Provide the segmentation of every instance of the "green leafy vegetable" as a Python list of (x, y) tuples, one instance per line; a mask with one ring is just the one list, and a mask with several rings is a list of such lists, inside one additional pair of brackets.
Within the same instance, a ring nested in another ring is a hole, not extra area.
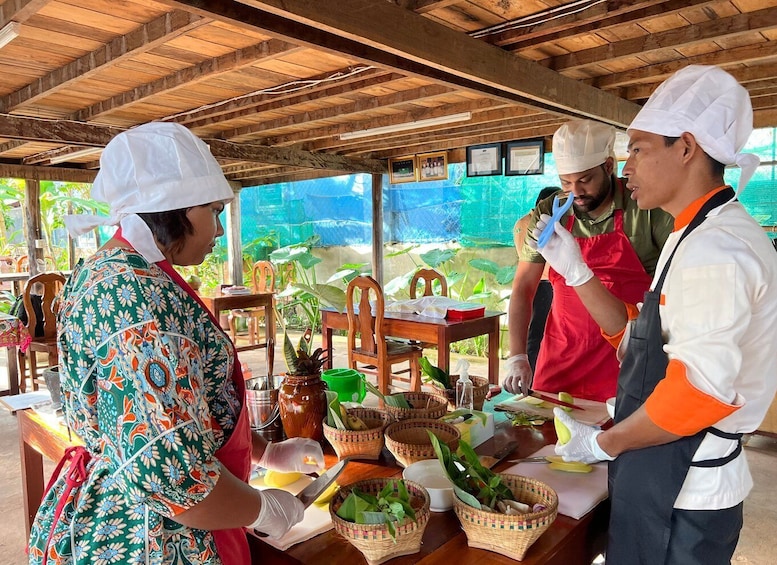
[(454, 485), (454, 491), (461, 501), (480, 510), (486, 508), (491, 509), (496, 508), (497, 502), (504, 500), (516, 500), (508, 487), (502, 483), (501, 477), (482, 465), (478, 456), (467, 442), (460, 440), (459, 447), (463, 457), (454, 454), (447, 445), (440, 441), (434, 433), (428, 430), (436, 455), (448, 477)]
[(375, 394), (379, 398), (383, 400), (386, 405), (399, 408), (411, 408), (411, 407), (405, 398), (403, 393), (399, 393), (387, 396), (382, 394), (378, 388), (370, 382), (365, 380), (365, 386), (368, 392)]
[(445, 389), (451, 389), (450, 377), (448, 373), (441, 369), (431, 364), (431, 362), (425, 357), (421, 357), (419, 361), (422, 373), (428, 377), (427, 382), (432, 381)]
[(396, 541), (396, 530), (393, 522), (400, 523), (406, 518), (416, 521), (415, 510), (410, 506), (410, 495), (403, 480), (388, 481), (377, 497), (355, 488), (350, 492), (336, 512), (338, 516), (345, 520), (362, 524), (386, 524), (389, 535)]

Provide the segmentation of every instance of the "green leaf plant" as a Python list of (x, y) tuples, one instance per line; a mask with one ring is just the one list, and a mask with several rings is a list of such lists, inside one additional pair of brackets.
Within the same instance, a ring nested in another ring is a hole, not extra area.
[(415, 512), (410, 503), (410, 495), (402, 479), (394, 481), (389, 481), (377, 496), (372, 495), (355, 488), (350, 492), (336, 512), (338, 516), (345, 520), (360, 524), (386, 524), (389, 534), (396, 544), (396, 532), (395, 525), (400, 523), (407, 518), (416, 521)]

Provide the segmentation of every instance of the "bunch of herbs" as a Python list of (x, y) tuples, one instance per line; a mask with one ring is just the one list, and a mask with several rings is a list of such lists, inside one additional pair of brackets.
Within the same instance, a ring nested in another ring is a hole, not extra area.
[(389, 534), (396, 543), (396, 531), (394, 523), (400, 523), (406, 518), (416, 521), (415, 512), (410, 503), (410, 496), (403, 479), (394, 481), (389, 481), (377, 496), (372, 495), (355, 488), (350, 492), (336, 512), (338, 516), (347, 521), (362, 524), (386, 524)]

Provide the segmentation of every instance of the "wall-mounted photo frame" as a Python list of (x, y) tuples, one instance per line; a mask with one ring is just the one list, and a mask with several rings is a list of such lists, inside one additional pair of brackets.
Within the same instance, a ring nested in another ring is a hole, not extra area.
[(416, 157), (414, 156), (408, 156), (389, 159), (389, 182), (392, 184), (396, 184), (410, 182), (415, 182), (417, 179), (417, 174)]
[(502, 175), (502, 147), (501, 143), (494, 143), (466, 147), (466, 171), (468, 177)]
[(506, 156), (505, 175), (509, 176), (522, 175), (534, 175), (543, 174), (544, 170), (544, 138), (515, 141), (506, 143)]
[(448, 165), (447, 152), (437, 152), (421, 154), (417, 155), (418, 181), (444, 180), (448, 178)]

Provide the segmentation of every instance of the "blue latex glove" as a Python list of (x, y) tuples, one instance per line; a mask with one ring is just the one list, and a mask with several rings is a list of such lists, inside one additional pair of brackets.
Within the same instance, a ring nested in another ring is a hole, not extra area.
[(603, 432), (599, 429), (579, 423), (560, 407), (555, 407), (554, 416), (560, 420), (569, 430), (571, 434), (570, 440), (565, 445), (556, 444), (555, 452), (568, 462), (576, 461), (589, 464), (607, 460), (607, 461), (616, 459), (607, 453), (598, 445), (597, 436)]

